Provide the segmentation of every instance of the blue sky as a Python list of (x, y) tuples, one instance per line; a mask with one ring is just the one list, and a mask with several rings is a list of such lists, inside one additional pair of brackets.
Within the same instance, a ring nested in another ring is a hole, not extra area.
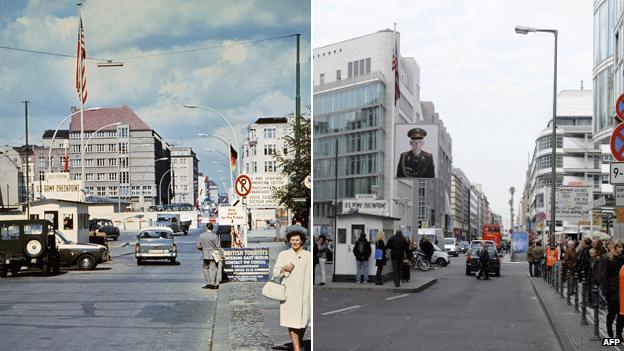
[[(184, 103), (210, 106), (226, 115), (239, 133), (239, 140), (244, 139), (246, 126), (262, 116), (283, 116), (295, 111), (295, 38), (261, 41), (255, 40), (301, 33), (301, 94), (303, 107), (310, 105), (310, 5), (308, 1), (180, 1), (152, 0), (148, 1), (90, 0), (84, 2), (82, 9), (87, 55), (91, 57), (124, 61), (124, 67), (98, 68), (96, 60), (88, 60), (86, 76), (89, 96), (85, 107), (114, 107), (129, 106), (149, 125), (169, 142), (193, 147), (200, 160), (200, 171), (221, 183), (219, 174), (210, 162), (224, 160), (218, 154), (202, 152), (206, 148), (224, 148), (216, 139), (196, 137), (196, 133), (213, 133), (224, 138), (231, 138), (231, 131), (220, 118), (205, 110), (184, 109)], [(20, 145), (24, 143), (24, 107), (21, 101), (29, 99), (29, 142), (40, 144), (43, 129), (54, 129), (78, 102), (74, 86), (75, 58), (41, 55), (0, 49), (0, 126), (0, 144)], [(33, 50), (75, 55), (78, 17), (75, 2), (34, 0), (24, 2), (0, 0), (0, 45)], [(213, 48), (189, 53), (162, 56), (157, 54), (199, 48)], [(146, 55), (159, 55), (154, 57), (136, 58)]]
[(415, 58), (421, 69), (421, 101), (433, 101), (452, 138), (453, 166), (461, 168), (473, 183), (481, 184), (494, 211), (502, 216), (507, 224), (509, 219), (509, 187), (515, 186), (514, 204), (517, 215), (519, 199), (524, 186), (528, 154), (532, 153), (538, 133), (547, 127), (548, 120), (552, 118), (553, 66), (553, 36), (549, 34), (518, 35), (513, 31), (516, 25), (559, 29), (558, 58), (558, 91), (566, 89), (579, 89), (583, 80), (585, 89), (592, 89), (593, 0), (522, 0), (514, 1), (472, 0), (392, 0), (382, 4), (373, 0), (348, 1), (314, 0), (313, 5), (313, 48), (393, 27), (395, 21), (401, 36), (401, 55)]

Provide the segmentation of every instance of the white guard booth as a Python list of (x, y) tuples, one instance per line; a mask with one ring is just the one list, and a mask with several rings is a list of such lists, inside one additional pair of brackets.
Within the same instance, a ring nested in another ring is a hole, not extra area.
[(89, 204), (84, 202), (72, 201), (56, 199), (44, 199), (30, 204), (30, 217), (36, 219), (48, 219), (53, 223), (55, 228), (64, 234), (67, 239), (77, 242), (88, 243), (89, 241), (88, 235), (89, 217)]
[[(356, 261), (353, 252), (353, 248), (361, 233), (366, 233), (366, 236), (371, 246), (371, 255), (369, 258), (369, 281), (373, 281), (376, 270), (374, 255), (375, 249), (374, 241), (378, 231), (380, 230), (384, 232), (384, 242), (393, 235), (394, 221), (399, 221), (399, 218), (381, 215), (361, 213), (349, 213), (337, 215), (337, 229), (335, 241), (334, 263), (335, 271), (333, 275), (333, 282), (355, 281), (356, 267)], [(389, 271), (387, 265), (384, 269), (385, 277)]]

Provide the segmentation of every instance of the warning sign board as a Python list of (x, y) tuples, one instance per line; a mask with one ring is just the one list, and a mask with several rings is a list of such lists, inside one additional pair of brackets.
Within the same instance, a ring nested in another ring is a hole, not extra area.
[(238, 207), (230, 206), (220, 206), (218, 209), (218, 218), (219, 224), (226, 225), (240, 225), (245, 224), (245, 219), (243, 207), (239, 206)]

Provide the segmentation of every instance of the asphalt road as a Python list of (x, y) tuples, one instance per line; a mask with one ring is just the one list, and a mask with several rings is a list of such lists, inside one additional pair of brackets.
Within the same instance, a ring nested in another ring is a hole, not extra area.
[(189, 236), (175, 236), (179, 251), (178, 264), (173, 265), (165, 261), (137, 266), (133, 254), (135, 232), (123, 232), (118, 242), (109, 241), (113, 261), (98, 266), (94, 271), (64, 270), (61, 275), (46, 277), (37, 272), (21, 272), (18, 277), (0, 278), (0, 308), (1, 350), (207, 350), (212, 334), (212, 322), (215, 311), (217, 291), (200, 288), (205, 284), (201, 272), (200, 254), (195, 248), (195, 243), (200, 230), (192, 230)]
[(415, 271), (411, 274), (438, 277), (438, 282), (423, 292), (412, 294), (378, 294), (363, 292), (314, 291), (314, 333), (313, 338), (315, 351), (336, 350), (461, 350), (466, 351), (475, 350), (536, 351), (540, 350), (561, 351), (560, 346), (545, 313), (533, 291), (527, 278), (527, 263), (504, 263), (501, 270), (501, 277), (492, 277), (490, 281), (482, 281), (465, 275), (464, 255), (454, 258), (450, 266), (425, 272)]

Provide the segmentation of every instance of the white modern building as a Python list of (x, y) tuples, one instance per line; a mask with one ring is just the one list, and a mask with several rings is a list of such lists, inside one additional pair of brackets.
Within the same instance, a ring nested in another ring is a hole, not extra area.
[(191, 147), (175, 147), (170, 149), (171, 162), (172, 172), (174, 180), (174, 196), (172, 200), (173, 203), (187, 203), (194, 206), (197, 204), (198, 188), (198, 160), (195, 153)]
[[(377, 200), (386, 200), (387, 211), (384, 215), (399, 218), (394, 227), (402, 227), (411, 233), (417, 225), (413, 201), (415, 189), (412, 180), (397, 180), (393, 158), (394, 142), (394, 125), (400, 123), (424, 123), (420, 97), (420, 69), (414, 58), (400, 56), (400, 34), (390, 30), (382, 30), (377, 32), (313, 49), (313, 103), (314, 153), (313, 207), (315, 227), (325, 227), (318, 231), (333, 233), (333, 221), (335, 204), (341, 213), (343, 199), (353, 199), (358, 195), (374, 194)], [(392, 68), (395, 42), (397, 46), (398, 56), (400, 98), (395, 102), (395, 73)]]
[[(609, 180), (602, 175), (602, 159), (600, 147), (593, 142), (592, 123), (592, 90), (564, 90), (557, 95), (556, 178), (556, 186), (582, 186), (590, 188), (592, 200), (600, 197), (602, 193), (602, 183)], [(552, 172), (552, 121), (549, 121), (548, 126), (540, 132), (536, 140), (535, 147), (528, 170), (522, 202), (524, 209), (520, 210), (521, 215), (519, 219), (521, 225), (528, 229), (534, 230), (543, 240), (548, 238), (550, 207), (550, 191)], [(578, 233), (590, 230), (590, 218), (572, 221), (556, 219), (555, 233), (576, 238)]]
[(451, 189), (451, 207), (453, 219), (453, 237), (464, 240), (468, 240), (468, 234), (470, 231), (470, 194), (471, 182), (460, 168), (452, 168)]
[(251, 193), (247, 197), (247, 206), (251, 215), (252, 228), (261, 227), (268, 221), (272, 221), (279, 217), (287, 217), (286, 209), (280, 207), (278, 203), (272, 196), (273, 188), (282, 186), (288, 182), (287, 177), (282, 174), (275, 157), (277, 153), (281, 155), (288, 155), (289, 151), (285, 142), (285, 137), (292, 134), (294, 118), (278, 117), (263, 117), (257, 119), (254, 124), (248, 126), (248, 135), (243, 144), (243, 153), (241, 162), (243, 172), (251, 177), (252, 183)]

